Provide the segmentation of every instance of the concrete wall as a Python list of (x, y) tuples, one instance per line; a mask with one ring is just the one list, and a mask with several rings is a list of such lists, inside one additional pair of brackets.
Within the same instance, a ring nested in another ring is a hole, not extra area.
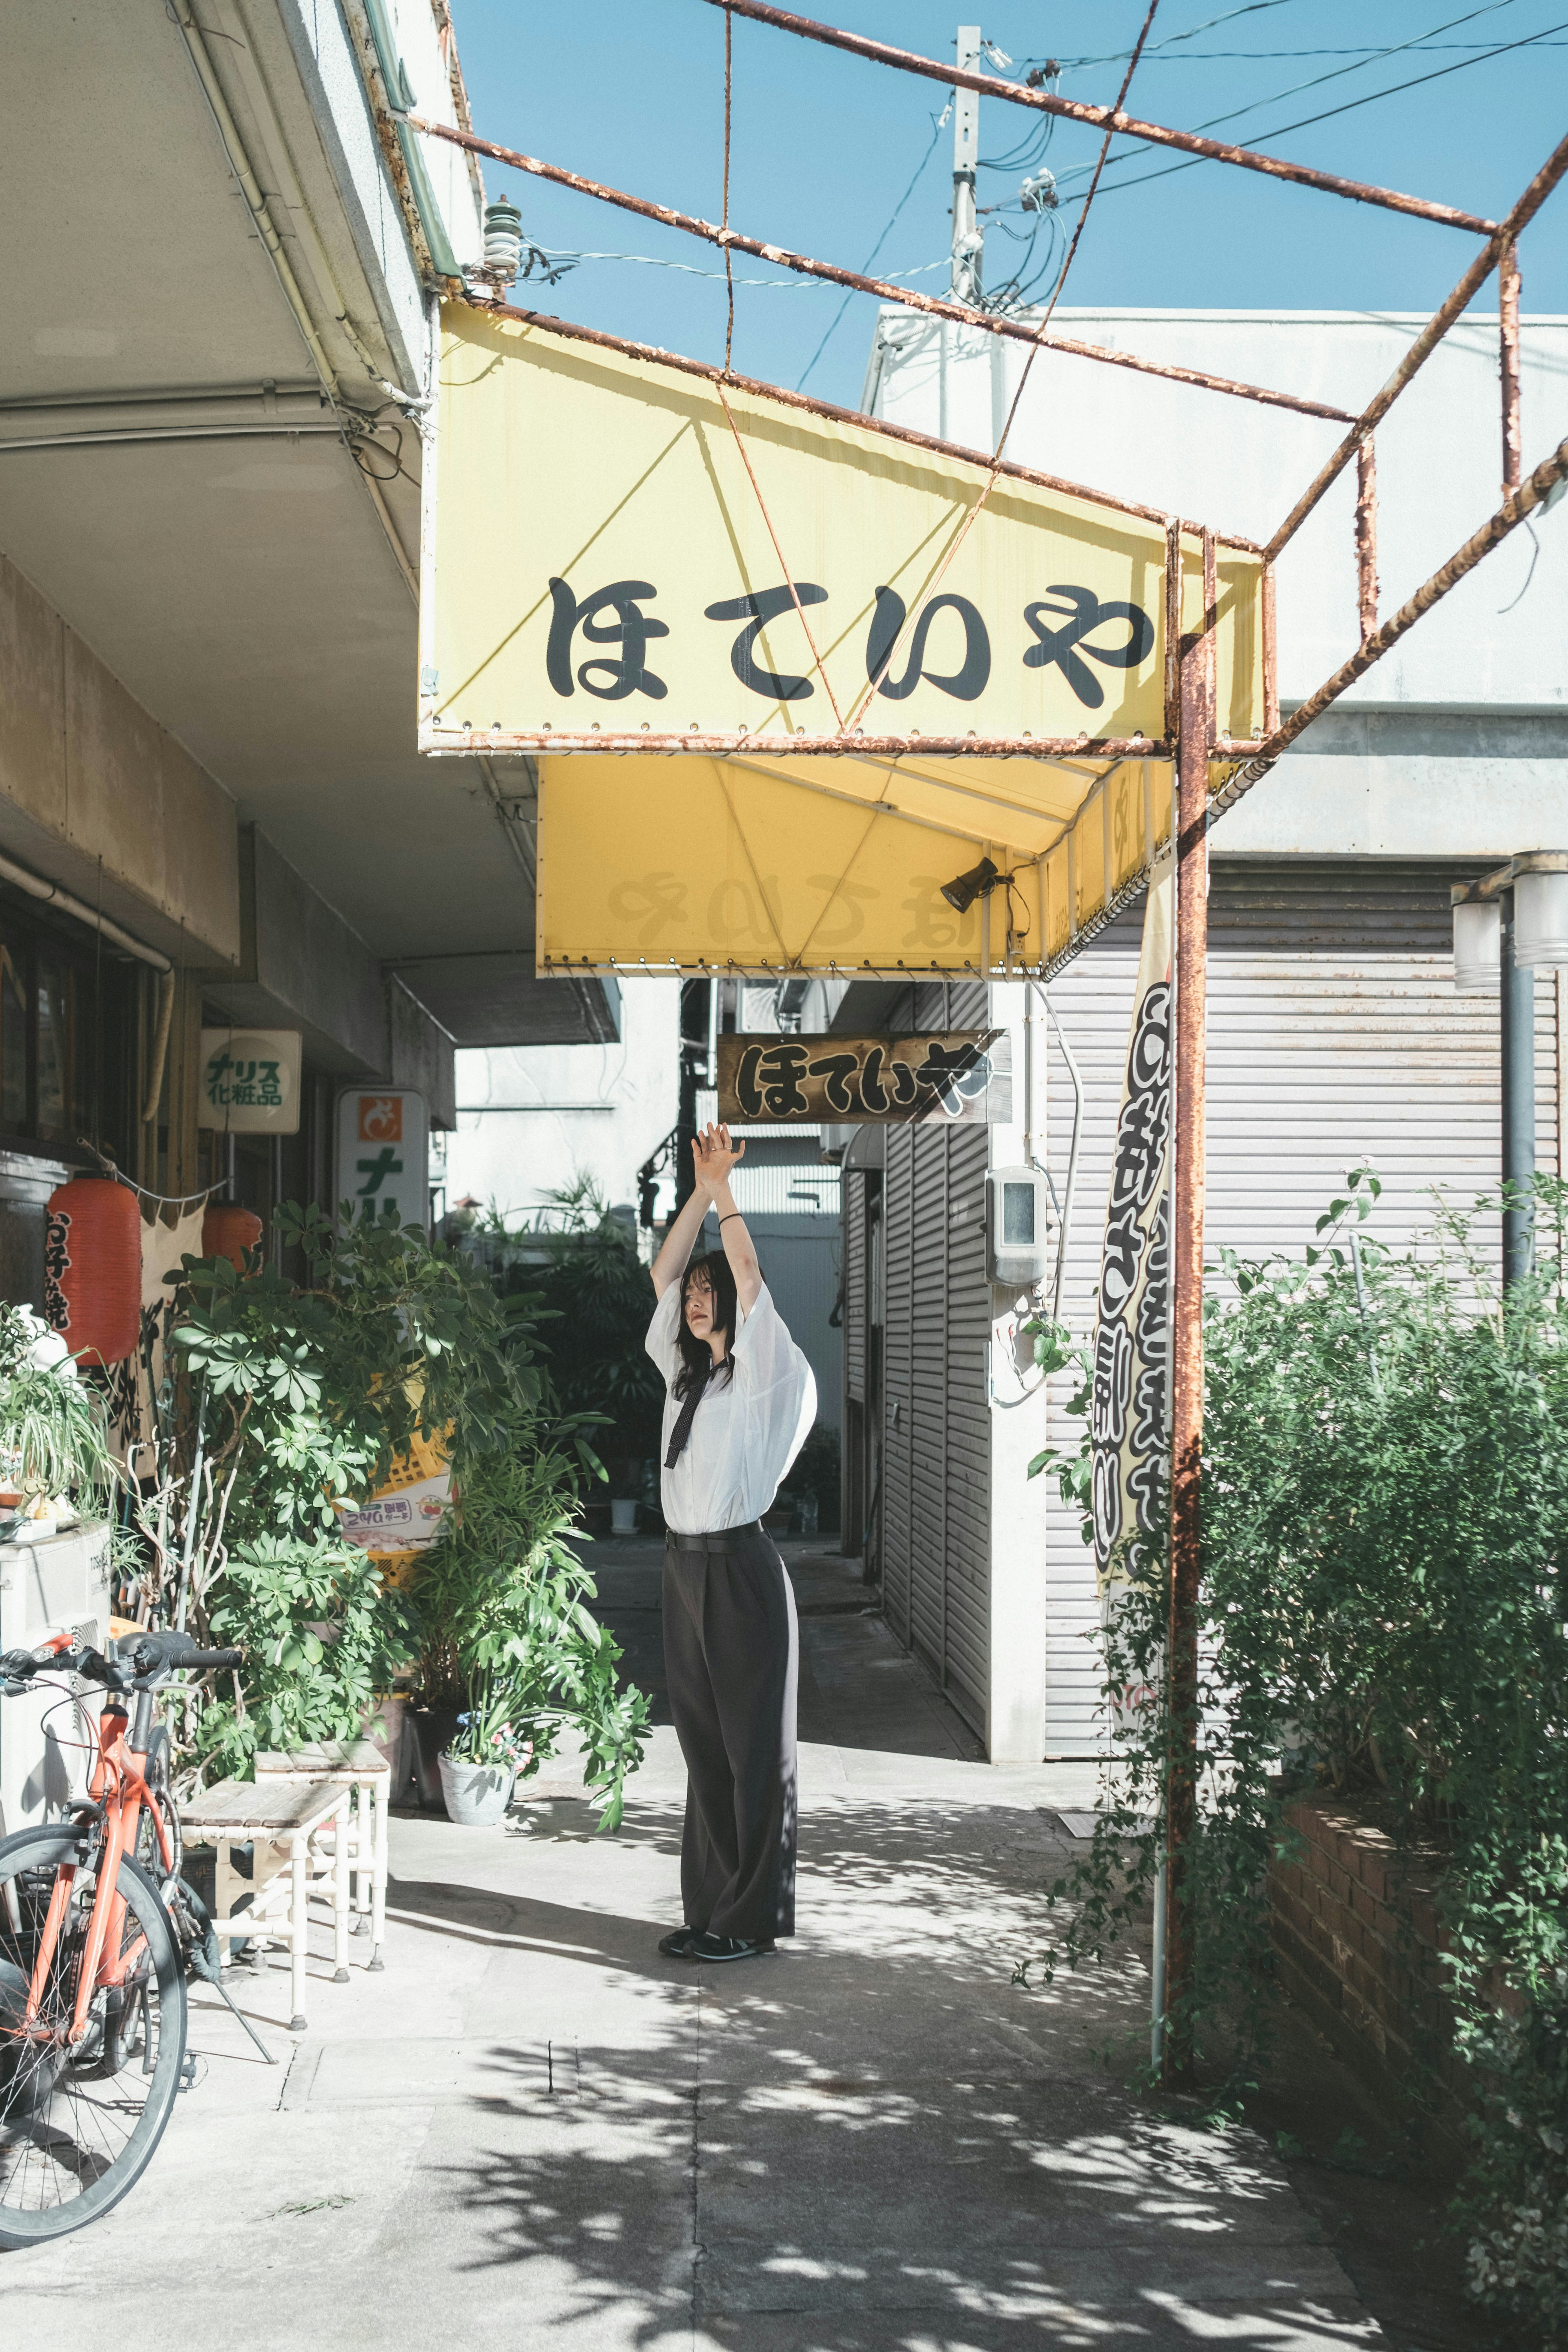
[(230, 797), (148, 713), (12, 563), (0, 555), (0, 847), (179, 961), (233, 964), (240, 950), (237, 813)]
[(417, 1089), (424, 1096), (431, 1126), (449, 1129), (456, 1125), (455, 1057), (453, 1041), (395, 975), (384, 980), (386, 1053), (384, 1067), (392, 1085)]
[(307, 1058), (321, 1070), (347, 1076), (382, 1073), (388, 1051), (382, 978), (376, 961), (346, 922), (302, 878), (255, 825), (240, 827), (241, 951), (237, 975), (205, 984), (208, 1003), (238, 1024), (300, 1027)]
[[(1341, 425), (1047, 351), (1033, 363), (1008, 444), (1009, 457), (1058, 477), (1265, 541), (1341, 439)], [(1380, 612), (1388, 615), (1501, 503), (1497, 323), (1483, 313), (1460, 322), (1376, 431)], [(1534, 521), (1538, 553), (1522, 530), (1427, 615), (1346, 698), (1357, 706), (1562, 709), (1568, 705), (1561, 618), (1568, 591), (1568, 515), (1562, 507)], [(1426, 322), (1426, 314), (1220, 312), (1060, 309), (1052, 324), (1065, 336), (1301, 394), (1356, 413), (1386, 379)], [(1022, 345), (885, 310), (871, 369), (877, 415), (987, 451), (994, 447), (1028, 357)], [(1299, 702), (1355, 649), (1358, 639), (1352, 535), (1354, 467), (1327, 496), (1279, 561), (1279, 689), (1284, 705)], [(1568, 319), (1533, 316), (1521, 321), (1521, 402), (1526, 469), (1557, 445), (1568, 355)]]
[[(492, 1048), (458, 1053), (458, 1129), (448, 1149), (448, 1201), (469, 1195), (507, 1212), (526, 1213), (541, 1205), (546, 1192), (570, 1185), (579, 1173), (595, 1177), (612, 1203), (637, 1202), (636, 1171), (676, 1125), (679, 982), (671, 980), (637, 978), (621, 990), (621, 1039), (613, 1045)], [(659, 1203), (662, 1215), (674, 1198), (667, 1173)]]

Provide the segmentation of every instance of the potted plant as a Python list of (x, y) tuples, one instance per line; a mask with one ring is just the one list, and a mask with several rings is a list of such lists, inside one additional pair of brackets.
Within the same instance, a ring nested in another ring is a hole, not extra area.
[(520, 1738), (510, 1717), (522, 1697), (515, 1682), (491, 1668), (480, 1668), (475, 1677), (474, 1704), (458, 1715), (456, 1736), (438, 1756), (442, 1793), (451, 1821), (464, 1826), (493, 1826), (506, 1812), (519, 1771), (526, 1769), (533, 1752), (531, 1741)]
[(563, 1452), (517, 1447), (477, 1456), (463, 1475), (459, 1502), (425, 1558), (413, 1597), (423, 1624), (422, 1674), (427, 1699), (456, 1701), (458, 1727), (438, 1759), (448, 1813), (457, 1821), (499, 1820), (519, 1775), (524, 1777), (553, 1755), (563, 1735), (574, 1735), (585, 1753), (584, 1784), (602, 1802), (601, 1828), (613, 1829), (621, 1818), (624, 1780), (640, 1759), (649, 1719), (646, 1695), (619, 1682), (620, 1648), (586, 1605), (596, 1596), (592, 1578), (568, 1539), (577, 1523), (576, 1472)]
[(110, 1449), (107, 1411), (99, 1389), (80, 1378), (64, 1340), (29, 1307), (0, 1303), (0, 1533), (13, 1540), (36, 1540), (74, 1517), (70, 1498), (77, 1494), (90, 1504), (99, 1501), (121, 1476), (121, 1466)]

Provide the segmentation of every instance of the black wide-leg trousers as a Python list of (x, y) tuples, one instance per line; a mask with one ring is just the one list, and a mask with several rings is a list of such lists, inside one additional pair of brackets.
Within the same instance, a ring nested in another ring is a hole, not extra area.
[(689, 1778), (680, 1868), (684, 1921), (693, 1929), (763, 1943), (793, 1934), (796, 1822), (796, 1743), (797, 1628), (794, 1597), (781, 1556), (755, 1522), (748, 1527), (701, 1536), (668, 1536), (663, 1583), (664, 1649), (672, 1714)]

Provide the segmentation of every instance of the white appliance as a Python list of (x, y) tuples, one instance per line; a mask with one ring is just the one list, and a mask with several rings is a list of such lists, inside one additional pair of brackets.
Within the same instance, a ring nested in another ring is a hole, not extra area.
[[(102, 1521), (88, 1521), (30, 1544), (0, 1543), (0, 1650), (31, 1649), (62, 1633), (79, 1643), (103, 1650), (109, 1638), (111, 1593), (107, 1525)], [(58, 1680), (16, 1698), (0, 1697), (0, 1833), (58, 1817), (69, 1799), (84, 1794), (91, 1766), (92, 1737), (102, 1693), (78, 1684), (79, 1696), (67, 1698)]]

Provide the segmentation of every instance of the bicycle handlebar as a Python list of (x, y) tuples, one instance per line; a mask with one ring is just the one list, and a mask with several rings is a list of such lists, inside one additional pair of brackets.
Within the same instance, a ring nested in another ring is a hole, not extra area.
[(129, 1636), (120, 1646), (125, 1654), (112, 1662), (95, 1649), (65, 1647), (38, 1654), (20, 1649), (0, 1654), (0, 1683), (6, 1696), (18, 1696), (40, 1673), (74, 1672), (115, 1692), (147, 1687), (176, 1670), (209, 1671), (238, 1668), (245, 1654), (237, 1649), (200, 1650), (187, 1633), (170, 1631)]

